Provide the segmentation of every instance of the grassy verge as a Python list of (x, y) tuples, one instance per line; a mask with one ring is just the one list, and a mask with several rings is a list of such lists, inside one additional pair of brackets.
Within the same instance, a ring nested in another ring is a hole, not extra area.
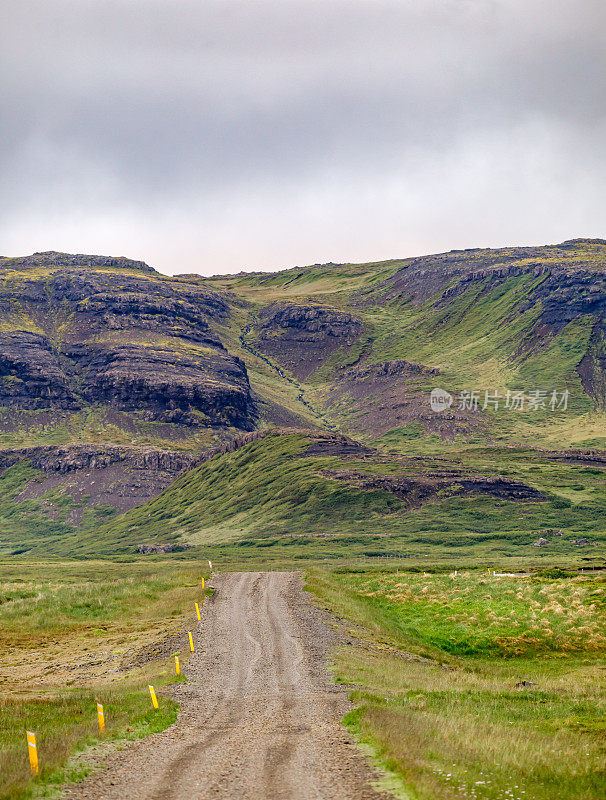
[(490, 576), (478, 573), (440, 574), (317, 569), (309, 571), (309, 586), (325, 604), (349, 622), (351, 633), (361, 646), (344, 648), (336, 655), (336, 680), (358, 687), (351, 694), (356, 707), (345, 721), (364, 743), (371, 746), (382, 764), (402, 779), (411, 797), (422, 799), (535, 800), (596, 800), (606, 789), (602, 671), (605, 645), (603, 577), (558, 578), (522, 576)]
[[(162, 697), (158, 711), (153, 709), (145, 685), (134, 680), (129, 686), (116, 689), (106, 687), (84, 690), (56, 690), (52, 693), (44, 692), (37, 696), (0, 698), (0, 799), (13, 800), (44, 795), (66, 781), (78, 781), (88, 774), (88, 766), (64, 766), (73, 752), (96, 744), (101, 740), (97, 725), (96, 702), (103, 702), (106, 719), (106, 733), (103, 739), (107, 741), (139, 738), (164, 729), (176, 720), (177, 706), (172, 700)], [(36, 732), (41, 774), (36, 779), (31, 779), (25, 736), (25, 728)], [(151, 670), (147, 676), (159, 685), (158, 674)]]
[[(138, 738), (163, 729), (176, 719), (177, 705), (163, 694), (162, 687), (175, 680), (170, 649), (179, 650), (185, 646), (184, 625), (194, 614), (193, 602), (203, 600), (198, 565), (156, 561), (143, 563), (77, 562), (0, 562), (0, 786), (0, 800), (16, 800), (48, 794), (63, 781), (84, 777), (87, 767), (78, 762), (70, 766), (70, 755), (100, 741), (95, 703), (103, 703), (106, 720), (105, 741)], [(40, 777), (31, 780), (25, 736), (26, 728), (36, 732), (40, 764)], [(151, 682), (159, 692), (160, 710), (153, 710), (147, 687)]]

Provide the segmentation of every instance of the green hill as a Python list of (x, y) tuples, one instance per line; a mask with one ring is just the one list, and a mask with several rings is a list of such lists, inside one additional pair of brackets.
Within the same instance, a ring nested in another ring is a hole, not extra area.
[[(78, 528), (58, 520), (44, 522), (42, 501), (13, 504), (14, 493), (30, 475), (19, 465), (0, 477), (0, 520), (4, 542), (15, 552), (64, 555), (133, 555), (146, 544), (152, 549), (171, 545), (187, 555), (205, 553), (285, 559), (391, 555), (457, 557), (463, 554), (490, 559), (506, 556), (535, 557), (538, 538), (547, 537), (549, 557), (596, 561), (605, 537), (606, 511), (601, 465), (578, 452), (562, 461), (560, 454), (527, 450), (467, 450), (463, 458), (387, 456), (337, 434), (284, 429), (248, 434), (235, 451), (219, 453), (181, 476), (154, 499), (123, 514), (104, 518), (97, 510), (89, 510)], [(588, 539), (583, 547), (576, 542)]]
[[(550, 553), (594, 546), (569, 544), (603, 530), (603, 471), (606, 427), (606, 241), (579, 239), (551, 246), (460, 251), (370, 264), (331, 264), (232, 276), (161, 275), (144, 263), (121, 258), (45, 253), (0, 261), (0, 553), (133, 553), (138, 545), (158, 543), (211, 547), (325, 554), (407, 552), (421, 555), (429, 548), (469, 547), (486, 554), (531, 547), (541, 530), (562, 530), (565, 535), (550, 542)], [(435, 388), (447, 399), (440, 411), (429, 402)], [(255, 439), (274, 427), (300, 430)], [(337, 444), (342, 433), (359, 444)]]
[[(601, 240), (577, 240), (556, 246), (456, 252), (401, 261), (362, 265), (325, 265), (273, 274), (218, 278), (205, 281), (205, 286), (230, 290), (249, 301), (252, 320), (242, 338), (249, 351), (242, 354), (251, 372), (252, 355), (261, 356), (292, 379), (321, 419), (357, 438), (399, 449), (438, 450), (451, 440), (530, 445), (604, 447), (606, 426), (606, 358), (604, 316), (606, 309), (606, 244)], [(436, 385), (456, 396), (453, 407), (439, 416), (429, 413), (428, 393)], [(524, 410), (516, 413), (504, 407), (508, 392), (524, 392)], [(477, 392), (478, 408), (458, 408), (461, 392)], [(530, 397), (537, 397), (539, 406), (528, 412)], [(550, 408), (554, 390), (557, 394), (554, 409)], [(566, 410), (559, 404), (566, 392)]]

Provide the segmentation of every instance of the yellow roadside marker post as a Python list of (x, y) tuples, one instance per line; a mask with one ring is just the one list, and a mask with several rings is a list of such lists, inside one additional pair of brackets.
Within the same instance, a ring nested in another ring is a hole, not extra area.
[(199, 605), (196, 601), (195, 603), (195, 607), (198, 621), (201, 621), (201, 615)]
[(205, 580), (202, 576), (201, 581), (201, 586), (204, 591), (205, 585)]
[(105, 733), (105, 723), (103, 706), (101, 703), (97, 703), (97, 713), (99, 729), (100, 733), (103, 734)]
[(29, 755), (30, 767), (32, 774), (37, 775), (39, 771), (37, 748), (35, 732), (26, 731)]
[(192, 634), (193, 633), (189, 632), (188, 633), (190, 648), (191, 652), (194, 652), (194, 644)]
[(179, 658), (177, 654), (176, 653), (174, 657), (175, 663), (175, 669), (176, 675), (180, 675), (180, 667)]
[(159, 708), (158, 702), (155, 691), (154, 686), (150, 685), (148, 686), (151, 698), (152, 703), (154, 708), (157, 709)]

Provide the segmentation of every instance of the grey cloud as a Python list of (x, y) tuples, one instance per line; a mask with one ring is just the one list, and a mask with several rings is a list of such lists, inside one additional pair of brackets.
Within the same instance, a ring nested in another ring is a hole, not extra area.
[[(23, 252), (40, 248), (120, 250), (171, 271), (176, 238), (184, 261), (203, 270), (405, 255), (407, 250), (537, 241), (576, 235), (604, 235), (606, 217), (602, 195), (606, 149), (606, 56), (602, 39), (606, 14), (602, 0), (426, 0), (347, 0), (204, 0), (103, 0), (28, 0), (5, 7), (0, 54), (2, 138), (0, 165), (6, 190), (0, 197), (0, 251)], [(232, 219), (238, 218), (242, 239), (234, 251)], [(569, 193), (583, 191), (576, 208), (571, 208)], [(41, 242), (53, 231), (58, 241)]]

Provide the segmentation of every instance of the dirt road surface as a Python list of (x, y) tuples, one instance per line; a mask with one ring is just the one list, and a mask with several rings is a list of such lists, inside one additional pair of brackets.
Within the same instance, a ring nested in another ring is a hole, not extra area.
[(339, 721), (350, 707), (341, 688), (331, 685), (324, 665), (330, 634), (319, 611), (311, 606), (296, 573), (235, 573), (216, 576), (212, 583), (217, 593), (205, 606), (195, 635), (196, 651), (185, 668), (189, 683), (175, 686), (172, 693), (181, 705), (178, 721), (168, 730), (136, 742), (109, 757), (106, 768), (86, 781), (65, 790), (64, 797), (70, 800), (202, 800), (208, 798), (228, 800), (376, 800), (386, 797), (370, 787), (375, 777)]

